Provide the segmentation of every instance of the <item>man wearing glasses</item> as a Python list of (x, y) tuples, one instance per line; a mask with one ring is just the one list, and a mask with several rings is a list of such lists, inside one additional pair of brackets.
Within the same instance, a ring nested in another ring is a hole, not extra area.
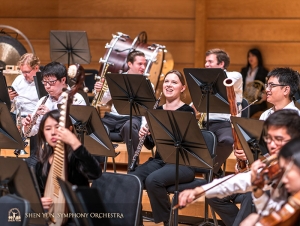
[[(253, 190), (258, 194), (253, 194), (252, 198), (256, 206), (263, 206), (268, 198), (266, 194), (261, 192), (252, 182), (255, 181), (259, 169), (265, 165), (260, 159), (251, 164), (251, 171), (234, 175), (236, 176), (229, 175), (220, 179), (216, 179), (212, 182), (203, 186), (181, 192), (179, 196), (179, 206), (185, 206), (195, 200), (194, 197), (201, 194), (206, 196), (209, 200), (217, 198), (220, 200), (228, 200), (228, 197), (235, 197), (230, 203), (225, 201), (223, 202), (219, 202), (219, 206), (214, 205), (214, 210), (219, 209), (217, 212), (226, 226), (233, 225), (237, 226), (247, 215), (245, 210), (240, 209), (237, 207), (234, 209), (232, 204), (239, 203), (241, 202), (241, 205), (245, 205), (247, 200), (243, 199), (243, 194)], [(275, 112), (276, 113), (270, 115), (264, 123), (264, 128), (266, 131), (266, 136), (263, 137), (267, 145), (268, 150), (271, 155), (277, 154), (284, 144), (285, 144), (292, 139), (300, 136), (300, 117), (297, 111), (289, 109), (283, 109)], [(266, 187), (263, 190), (270, 188)], [(247, 212), (250, 214), (251, 210)]]
[(299, 72), (295, 71), (290, 68), (276, 68), (269, 72), (267, 78), (267, 84), (265, 84), (267, 99), (268, 102), (274, 105), (273, 107), (267, 110), (260, 116), (260, 120), (267, 120), (268, 116), (278, 110), (283, 109), (290, 109), (299, 110), (295, 105), (293, 101), (294, 96), (298, 90), (299, 86)]
[[(44, 67), (42, 71), (42, 82), (45, 88), (49, 95), (40, 99), (36, 105), (32, 115), (28, 115), (23, 122), (24, 127), (24, 132), (28, 131), (28, 130), (31, 125), (33, 115), (37, 113), (38, 117), (36, 123), (32, 128), (28, 136), (32, 136), (37, 134), (42, 116), (47, 112), (58, 108), (56, 105), (61, 104), (62, 98), (61, 94), (64, 92), (62, 91), (64, 88), (71, 89), (67, 84), (67, 71), (66, 67), (62, 64), (58, 62), (51, 62)], [(79, 93), (75, 93), (73, 100), (73, 105), (87, 105), (84, 99)], [(46, 103), (42, 104), (45, 98), (47, 98)]]

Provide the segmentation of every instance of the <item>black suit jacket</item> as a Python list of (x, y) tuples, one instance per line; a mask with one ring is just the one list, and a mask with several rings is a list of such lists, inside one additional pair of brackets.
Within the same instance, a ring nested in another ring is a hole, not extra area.
[[(259, 67), (258, 69), (254, 80), (258, 80), (264, 83), (264, 85), (266, 81), (266, 77), (268, 73), (268, 70), (262, 67)], [(246, 79), (248, 71), (248, 67), (243, 67), (245, 68), (242, 68), (241, 72), (243, 79), (243, 89), (245, 89)]]

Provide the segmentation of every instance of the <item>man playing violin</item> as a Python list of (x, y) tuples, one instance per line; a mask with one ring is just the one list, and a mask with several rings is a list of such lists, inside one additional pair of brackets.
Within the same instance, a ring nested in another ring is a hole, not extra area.
[[(119, 132), (127, 146), (127, 151), (131, 150), (128, 148), (130, 137), (130, 119), (129, 115), (120, 115), (112, 103), (111, 112), (105, 114), (105, 115), (102, 119), (102, 121), (107, 128), (108, 128), (110, 132)], [(147, 63), (144, 53), (139, 51), (133, 51), (127, 55), (127, 64), (129, 69), (125, 74), (139, 74), (143, 75), (145, 71)], [(139, 135), (138, 135), (141, 125), (141, 117), (137, 116), (132, 116), (132, 144), (131, 153), (128, 152), (128, 166), (129, 166), (133, 157), (134, 153), (137, 148), (139, 141)], [(100, 104), (105, 104), (112, 99), (109, 88), (104, 94)], [(94, 89), (96, 92), (100, 92), (102, 88), (104, 81), (99, 81), (94, 84)]]
[[(236, 198), (230, 202), (226, 202), (220, 203), (218, 214), (226, 225), (238, 225), (246, 217), (250, 214), (243, 207), (243, 202), (240, 208), (244, 211), (232, 208), (236, 200), (240, 201), (240, 196), (244, 193), (252, 191), (252, 183), (251, 176), (257, 173), (258, 166), (261, 164), (261, 160), (258, 160), (253, 163), (249, 172), (237, 174), (233, 177), (230, 175), (220, 179), (216, 179), (212, 182), (203, 186), (181, 192), (179, 196), (179, 206), (185, 206), (194, 201), (195, 197), (201, 194), (205, 195), (209, 200), (213, 200), (215, 197), (221, 199), (226, 198), (226, 200), (233, 195)], [(297, 110), (284, 109), (283, 110), (279, 110), (269, 116), (264, 123), (264, 127), (266, 131), (266, 136), (264, 136), (270, 155), (277, 154), (281, 147), (291, 139), (300, 136), (300, 118)], [(225, 183), (218, 184), (223, 181)]]
[[(284, 185), (284, 189), (278, 188), (284, 191), (280, 192), (280, 196), (274, 199), (267, 194), (260, 188), (254, 188), (253, 195), (257, 201), (255, 203), (258, 213), (259, 214), (252, 214), (244, 220), (241, 224), (242, 226), (255, 225), (258, 221), (261, 225), (265, 225), (266, 222), (268, 226), (269, 225), (278, 225), (279, 223), (282, 225), (299, 225), (300, 221), (299, 217), (299, 213), (300, 205), (299, 207), (300, 195), (300, 153), (299, 149), (300, 145), (300, 136), (290, 141), (282, 147), (278, 154), (278, 163), (281, 170), (283, 174), (280, 181)], [(255, 175), (253, 175), (252, 180), (255, 180)], [(261, 167), (265, 167), (262, 164)]]

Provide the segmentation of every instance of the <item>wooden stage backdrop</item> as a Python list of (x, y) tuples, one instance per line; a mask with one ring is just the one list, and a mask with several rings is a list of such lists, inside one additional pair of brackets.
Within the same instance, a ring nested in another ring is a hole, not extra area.
[[(92, 62), (88, 65), (82, 65), (88, 69), (99, 69), (99, 60), (105, 53), (104, 45), (112, 40), (112, 35), (119, 31), (129, 35), (133, 39), (142, 31), (146, 31), (148, 35), (148, 44), (157, 43), (166, 46), (168, 51), (172, 53), (175, 64), (173, 68), (181, 70), (187, 67), (204, 67), (205, 50), (216, 47), (225, 49), (231, 55), (231, 63), (229, 70), (240, 70), (247, 62), (246, 55), (249, 48), (258, 47), (262, 52), (266, 67), (270, 69), (280, 66), (289, 66), (299, 70), (300, 56), (300, 1), (292, 0), (249, 0), (245, 1), (237, 0), (125, 0), (93, 0), (85, 1), (79, 0), (49, 1), (31, 0), (23, 1), (12, 0), (1, 2), (0, 24), (13, 26), (23, 32), (29, 39), (43, 64), (50, 63), (49, 30), (83, 30), (87, 32), (92, 58)], [(27, 47), (24, 40), (20, 40)]]

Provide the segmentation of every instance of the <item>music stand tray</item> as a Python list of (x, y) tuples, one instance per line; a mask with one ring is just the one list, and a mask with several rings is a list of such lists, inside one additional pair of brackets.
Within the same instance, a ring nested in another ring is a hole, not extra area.
[(8, 93), (7, 85), (5, 76), (3, 74), (2, 70), (0, 70), (0, 102), (1, 102), (5, 103), (9, 111), (11, 110), (11, 103)]
[(91, 58), (88, 41), (87, 35), (85, 31), (77, 31), (55, 30), (50, 30), (50, 57), (52, 61), (57, 61), (68, 65), (76, 63), (81, 64), (90, 64)]
[(262, 150), (260, 152), (261, 146), (261, 139), (263, 131), (263, 127), (264, 121), (262, 120), (251, 119), (247, 118), (237, 117), (231, 116), (230, 118), (238, 137), (240, 141), (247, 158), (249, 162), (249, 164), (252, 164), (256, 159), (257, 161), (259, 152), (264, 155), (268, 153), (268, 151), (266, 152)]
[(226, 88), (223, 83), (227, 76), (224, 70), (219, 68), (184, 68), (184, 72), (190, 92), (193, 103), (195, 107), (199, 112), (214, 113), (230, 113), (229, 104), (227, 97), (227, 93)]
[(42, 205), (39, 194), (39, 187), (34, 181), (33, 176), (30, 171), (28, 167), (26, 162), (22, 159), (18, 158), (8, 158), (0, 157), (0, 186), (7, 186), (10, 193), (16, 195), (29, 201), (31, 209), (31, 213), (36, 214), (35, 217), (30, 217), (29, 223), (35, 225), (45, 225), (46, 223), (45, 219), (43, 216), (44, 211)]
[(116, 155), (115, 150), (111, 141), (104, 127), (99, 115), (97, 111), (94, 107), (90, 106), (70, 105), (70, 116), (73, 124), (75, 128), (77, 134), (78, 134), (81, 141), (89, 152), (94, 155), (102, 156), (115, 157)]

